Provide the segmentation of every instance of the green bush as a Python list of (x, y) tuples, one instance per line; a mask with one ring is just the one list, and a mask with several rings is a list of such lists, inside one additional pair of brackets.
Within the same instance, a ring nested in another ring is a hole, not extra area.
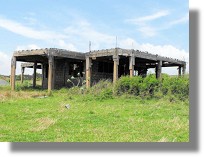
[(142, 77), (141, 76), (135, 77), (130, 78), (129, 76), (122, 76), (117, 82), (115, 85), (115, 90), (114, 88), (116, 95), (121, 95), (125, 93), (130, 94), (132, 94), (138, 96), (140, 94), (140, 90), (142, 81)]
[(130, 87), (129, 94), (134, 94), (132, 95), (138, 96), (140, 94), (142, 82), (143, 82), (143, 78), (140, 76), (136, 77), (128, 78), (131, 79), (131, 83)]
[(149, 74), (144, 78), (137, 76), (131, 78), (128, 76), (124, 76), (119, 79), (116, 83), (114, 89), (114, 93), (117, 95), (129, 94), (137, 96), (139, 96), (142, 98), (153, 98), (151, 97), (160, 98), (166, 95), (172, 95), (177, 96), (180, 100), (182, 99), (186, 99), (189, 95), (189, 77), (187, 76), (182, 77), (170, 76), (166, 74), (162, 74), (162, 78), (161, 80), (157, 79), (156, 78), (154, 74)]
[(115, 96), (131, 96), (143, 99), (153, 98), (158, 99), (164, 97), (168, 98), (170, 102), (174, 102), (178, 99), (183, 101), (188, 100), (189, 92), (189, 77), (187, 76), (184, 77), (170, 76), (166, 74), (162, 74), (162, 79), (156, 79), (155, 75), (154, 74), (150, 74), (143, 78), (140, 76), (131, 77), (127, 76), (123, 76), (117, 80), (117, 81), (114, 85), (111, 80), (102, 80), (97, 83), (90, 88), (86, 89), (87, 88), (83, 88), (83, 93), (81, 88), (77, 87), (75, 87), (68, 89), (68, 93), (70, 96), (78, 94), (82, 94), (85, 96), (84, 100), (88, 101), (93, 99), (100, 100), (110, 99), (114, 97)]
[(163, 95), (174, 95), (178, 97), (180, 98), (178, 99), (186, 99), (189, 95), (189, 77), (187, 76), (180, 77), (164, 75), (164, 77), (162, 74), (162, 85), (161, 89), (163, 93)]
[(111, 99), (113, 98), (113, 90), (110, 88), (105, 89), (101, 90), (100, 94), (96, 96), (96, 99), (100, 100)]
[(158, 79), (156, 79), (155, 75), (151, 74), (149, 75), (148, 75), (144, 78), (143, 79), (141, 86), (141, 93), (140, 91), (141, 96), (148, 96), (153, 97), (155, 92), (157, 92), (159, 89), (159, 85), (160, 83)]
[(99, 100), (101, 100), (108, 99), (113, 97), (113, 85), (111, 81), (109, 80), (102, 80), (100, 81), (96, 84), (90, 88), (88, 89), (86, 89), (85, 93), (88, 94), (92, 95), (95, 98)]
[(170, 95), (171, 91), (170, 87), (171, 77), (170, 76), (166, 74), (162, 74), (162, 79), (161, 90), (163, 94), (163, 95), (167, 95), (169, 93)]
[(136, 96), (143, 96), (141, 97), (148, 96), (153, 96), (155, 91), (158, 91), (159, 84), (159, 80), (157, 80), (155, 76), (151, 74), (144, 78), (140, 77), (142, 76), (131, 77), (131, 78), (128, 76), (121, 77), (117, 82), (115, 86), (115, 92), (117, 95), (121, 95), (125, 93), (130, 94), (132, 94)]

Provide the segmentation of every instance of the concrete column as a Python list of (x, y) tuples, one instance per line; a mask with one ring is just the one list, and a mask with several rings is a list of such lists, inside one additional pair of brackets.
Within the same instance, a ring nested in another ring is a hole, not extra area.
[(86, 87), (89, 88), (90, 88), (91, 84), (91, 69), (92, 61), (90, 57), (86, 57)]
[(83, 78), (85, 78), (86, 68), (86, 62), (83, 62)]
[(134, 56), (130, 56), (129, 59), (129, 67), (130, 73), (130, 77), (133, 77), (134, 75), (134, 69), (135, 61), (135, 57)]
[(43, 80), (42, 84), (42, 88), (45, 89), (46, 89), (47, 85), (48, 85), (47, 80), (48, 82), (47, 78), (48, 80), (48, 74), (47, 70), (48, 72), (48, 68), (47, 64), (43, 64), (43, 75), (42, 73), (43, 77), (42, 82)]
[(162, 61), (161, 60), (157, 62), (158, 64), (156, 66), (156, 78), (159, 79), (161, 78), (162, 66)]
[(181, 66), (179, 66), (178, 69), (178, 76), (181, 76)]
[(34, 70), (33, 75), (33, 88), (37, 87), (36, 86), (36, 72), (37, 66), (37, 62), (34, 62), (33, 69)]
[(182, 74), (185, 75), (186, 71), (186, 65), (185, 63), (182, 67)]
[(24, 79), (24, 75), (25, 67), (21, 67), (21, 85), (23, 83)]
[(48, 58), (48, 69), (49, 67), (48, 72), (48, 93), (50, 93), (53, 88), (53, 69), (54, 61), (54, 57), (50, 55)]
[[(158, 66), (156, 64), (155, 71), (156, 79), (157, 77), (158, 73), (157, 75), (158, 71)], [(139, 71), (138, 74), (139, 76)]]
[(41, 80), (42, 78), (42, 82), (41, 85), (43, 89), (44, 76), (45, 75), (44, 68), (44, 64), (41, 64), (42, 73), (42, 77)]
[(56, 67), (56, 62), (53, 56), (53, 70), (52, 75), (53, 79), (52, 84), (52, 89), (55, 89), (55, 81)]
[(115, 83), (117, 81), (118, 77), (118, 69), (119, 61), (119, 57), (120, 56), (116, 55), (114, 57), (113, 55), (113, 60), (114, 64), (113, 69), (113, 83)]
[(15, 90), (15, 80), (16, 66), (16, 57), (13, 56), (11, 62), (11, 74), (10, 78), (11, 90)]

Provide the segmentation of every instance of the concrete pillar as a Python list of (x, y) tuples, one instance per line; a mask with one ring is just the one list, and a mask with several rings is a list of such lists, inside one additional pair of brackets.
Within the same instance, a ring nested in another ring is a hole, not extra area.
[(46, 85), (48, 85), (47, 80), (48, 82), (48, 65), (47, 64), (43, 64), (43, 72), (42, 76), (43, 74), (42, 79), (42, 88), (45, 89), (49, 86)]
[(185, 63), (182, 67), (182, 74), (185, 75), (186, 71), (186, 65)]
[(24, 75), (25, 67), (21, 67), (21, 85), (23, 83), (24, 79)]
[(83, 78), (85, 78), (86, 68), (86, 62), (83, 62)]
[(86, 57), (86, 87), (89, 88), (90, 88), (91, 84), (91, 69), (92, 61), (90, 57)]
[[(157, 70), (158, 69), (157, 64), (155, 68), (155, 74), (157, 79), (157, 73), (158, 73), (158, 70)], [(138, 72), (139, 73), (139, 72)], [(138, 75), (139, 75), (139, 74)]]
[(179, 66), (178, 69), (178, 76), (181, 76), (181, 66)]
[(156, 78), (159, 79), (161, 78), (162, 66), (162, 61), (161, 60), (157, 62), (158, 64), (156, 66)]
[(133, 77), (134, 75), (134, 69), (135, 61), (135, 57), (134, 56), (130, 56), (129, 61), (129, 67), (130, 73), (130, 77)]
[(15, 80), (16, 66), (16, 57), (13, 56), (11, 62), (11, 73), (10, 80), (11, 90), (15, 90)]
[(54, 57), (50, 55), (48, 58), (48, 69), (49, 67), (48, 72), (48, 93), (50, 93), (53, 88), (54, 85), (52, 84), (54, 83), (53, 80), (53, 69), (54, 61)]
[(115, 83), (117, 81), (118, 77), (118, 70), (119, 60), (119, 56), (118, 55), (114, 55), (113, 58), (114, 65), (113, 68), (113, 83)]
[(43, 89), (44, 76), (45, 75), (44, 68), (44, 64), (41, 64), (42, 73), (42, 77), (41, 80), (42, 78), (42, 82), (41, 85)]
[(55, 81), (56, 67), (56, 61), (54, 60), (54, 56), (53, 58), (53, 70), (52, 75), (53, 79), (52, 84), (52, 89), (55, 89)]
[(37, 66), (37, 62), (34, 62), (33, 69), (34, 70), (33, 75), (33, 88), (37, 87), (36, 86), (36, 72)]

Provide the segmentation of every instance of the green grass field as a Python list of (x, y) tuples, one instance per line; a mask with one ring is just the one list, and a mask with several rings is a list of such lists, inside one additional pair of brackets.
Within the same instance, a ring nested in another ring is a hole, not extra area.
[[(47, 93), (41, 90), (28, 90), (12, 92), (9, 87), (0, 87), (0, 141), (25, 142), (189, 142), (189, 100), (182, 101), (177, 99), (173, 100), (168, 97), (164, 97), (159, 99), (145, 99), (128, 95), (116, 96), (106, 99), (98, 99), (94, 95), (88, 94), (82, 94), (76, 93), (72, 90), (64, 89), (53, 91), (52, 96), (44, 97)], [(65, 106), (66, 104), (70, 104), (70, 108), (68, 110)]]

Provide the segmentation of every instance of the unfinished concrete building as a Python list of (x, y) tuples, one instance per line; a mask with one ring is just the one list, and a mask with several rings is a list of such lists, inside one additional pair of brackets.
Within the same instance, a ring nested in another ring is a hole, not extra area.
[[(151, 54), (147, 52), (142, 52), (138, 50), (128, 49), (115, 48), (102, 50), (93, 51), (85, 53), (71, 51), (60, 49), (53, 48), (45, 49), (28, 50), (18, 51), (14, 52), (11, 63), (11, 86), (13, 91), (15, 88), (15, 75), (16, 61), (27, 62), (21, 65), (22, 70), (21, 79), (23, 83), (23, 76), (25, 68), (34, 68), (33, 79), (33, 87), (37, 86), (36, 85), (36, 69), (42, 69), (42, 88), (50, 91), (53, 89), (58, 89), (64, 87), (71, 87), (73, 82), (79, 85), (79, 83), (82, 84), (82, 80), (86, 80), (86, 86), (87, 88), (96, 83), (102, 79), (108, 79), (114, 82), (120, 77), (124, 75), (128, 75), (132, 77), (136, 75), (146, 76), (148, 68), (155, 68), (155, 73), (158, 80), (161, 76), (162, 67), (173, 67), (173, 66), (178, 68), (178, 75), (185, 74), (186, 68), (186, 62), (176, 59), (169, 58)], [(71, 84), (68, 80), (72, 79)], [(80, 82), (79, 77), (81, 80)]]

